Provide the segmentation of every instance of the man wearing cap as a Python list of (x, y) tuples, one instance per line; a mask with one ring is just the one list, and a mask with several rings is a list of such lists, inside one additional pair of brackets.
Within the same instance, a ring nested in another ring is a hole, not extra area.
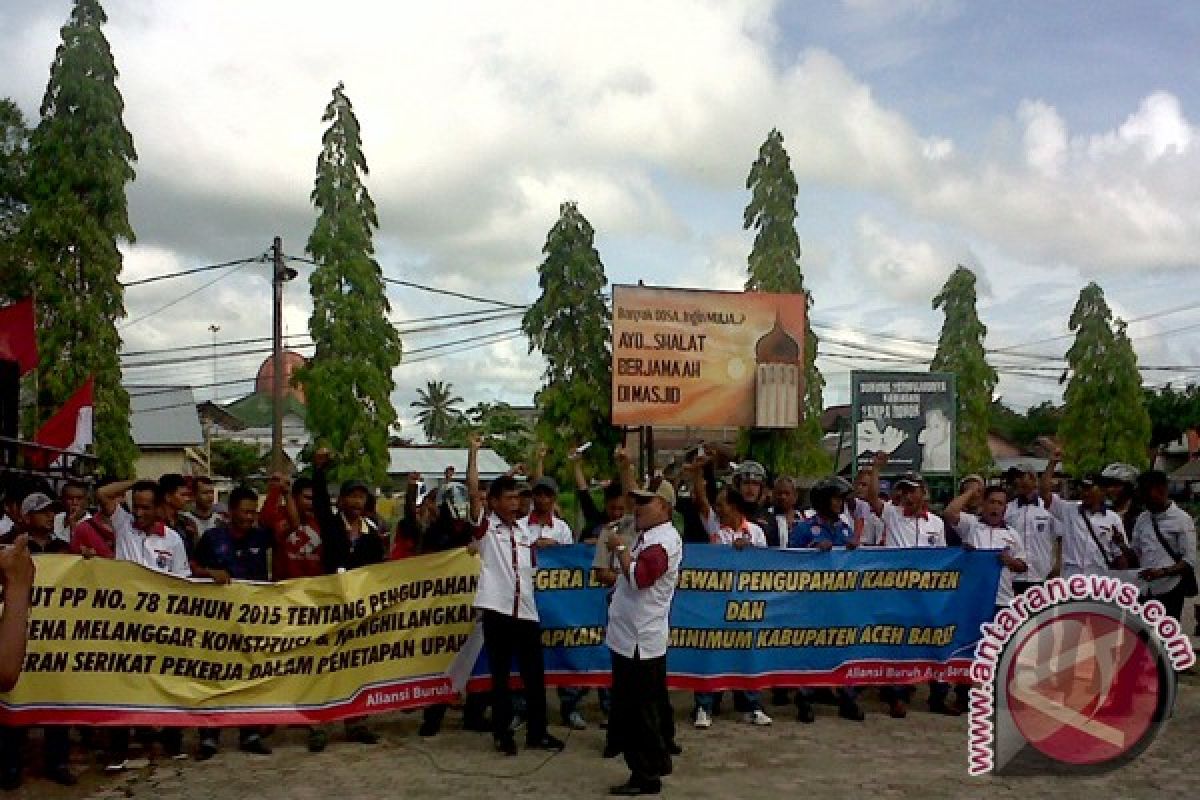
[[(887, 452), (876, 453), (867, 489), (867, 499), (872, 511), (884, 521), (883, 547), (899, 548), (947, 547), (945, 524), (941, 518), (929, 512), (926, 483), (919, 473), (907, 472), (893, 482), (894, 498), (886, 503), (879, 496), (879, 472), (887, 461)], [(890, 717), (905, 718), (913, 686), (889, 686), (881, 688), (881, 696), (888, 705)], [(946, 702), (950, 684), (935, 681), (931, 683), (928, 704), (931, 712), (957, 716), (963, 712), (954, 704)]]
[(1106, 493), (1110, 506), (1120, 517), (1127, 533), (1132, 532), (1144, 508), (1142, 500), (1137, 489), (1139, 470), (1131, 465), (1120, 462), (1114, 462), (1106, 466), (1101, 473), (1100, 482)]
[(1136, 554), (1141, 568), (1139, 579), (1144, 582), (1143, 598), (1158, 600), (1169, 615), (1181, 622), (1184, 599), (1196, 595), (1197, 536), (1193, 518), (1169, 498), (1167, 474), (1158, 470), (1151, 470), (1139, 476), (1138, 487), (1143, 496), (1146, 508), (1138, 518), (1133, 531), (1132, 549)]
[(614, 795), (658, 794), (661, 790), (661, 777), (671, 772), (671, 759), (663, 733), (666, 695), (666, 657), (669, 634), (669, 616), (682, 558), (682, 539), (672, 523), (675, 494), (671, 485), (663, 480), (655, 491), (637, 490), (633, 492), (638, 537), (632, 547), (627, 546), (616, 531), (608, 533), (607, 544), (616, 555), (617, 581), (610, 606), (606, 640), (613, 659), (612, 712), (610, 723), (614, 740), (621, 744), (630, 774), (628, 781), (609, 790)]
[(1061, 541), (1057, 523), (1044, 500), (1053, 481), (1056, 460), (1051, 457), (1040, 479), (1033, 466), (1027, 463), (1018, 465), (1014, 481), (1014, 495), (1007, 505), (1005, 522), (1022, 536), (1026, 554), (1027, 571), (1014, 582), (1014, 592), (1019, 595), (1029, 588), (1061, 574)]
[[(41, 492), (34, 492), (25, 497), (20, 503), (20, 513), (24, 522), (21, 528), (14, 528), (0, 538), (0, 544), (15, 547), (19, 536), (27, 543), (28, 551), (34, 555), (49, 553), (65, 553), (69, 551), (69, 543), (53, 536), (55, 514), (61, 510), (56, 500)], [(74, 785), (78, 781), (69, 768), (69, 728), (64, 726), (43, 726), (46, 777), (64, 786)], [(0, 730), (0, 788), (10, 790), (18, 788), (22, 783), (23, 751), (28, 728), (3, 726)]]

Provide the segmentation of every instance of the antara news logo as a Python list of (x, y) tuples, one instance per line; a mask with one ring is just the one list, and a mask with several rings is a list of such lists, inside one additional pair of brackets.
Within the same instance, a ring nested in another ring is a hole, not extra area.
[(1179, 623), (1156, 600), (1140, 601), (1137, 587), (1112, 576), (1079, 575), (1051, 580), (1022, 594), (983, 627), (971, 671), (968, 764), (969, 774), (1094, 774), (1115, 769), (1137, 757), (1155, 739), (1173, 710), (1176, 692), (1176, 672), (1188, 669), (1197, 661), (1190, 642)]

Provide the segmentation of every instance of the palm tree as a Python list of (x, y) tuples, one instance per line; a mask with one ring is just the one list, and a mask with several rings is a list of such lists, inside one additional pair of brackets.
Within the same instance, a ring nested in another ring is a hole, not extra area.
[(429, 442), (440, 442), (463, 415), (457, 405), (463, 402), (463, 398), (453, 395), (452, 384), (435, 381), (429, 381), (425, 389), (417, 389), (418, 399), (410, 403), (411, 407), (421, 409), (417, 417)]

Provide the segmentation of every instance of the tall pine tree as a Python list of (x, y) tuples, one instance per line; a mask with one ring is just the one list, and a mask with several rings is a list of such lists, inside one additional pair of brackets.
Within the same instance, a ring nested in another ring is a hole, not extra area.
[(998, 380), (997, 372), (987, 363), (984, 344), (987, 327), (979, 320), (976, 308), (976, 277), (971, 270), (959, 265), (932, 301), (932, 308), (943, 310), (945, 317), (931, 369), (953, 373), (956, 377), (957, 403), (957, 469), (960, 474), (984, 472), (990, 468), (992, 461), (988, 443), (992, 397)]
[(116, 321), (125, 316), (121, 283), (122, 256), (117, 243), (135, 241), (128, 217), (125, 187), (134, 177), (135, 152), (132, 137), (122, 121), (123, 99), (116, 86), (117, 73), (110, 47), (101, 29), (107, 18), (98, 0), (76, 0), (56, 53), (41, 108), (41, 122), (31, 136), (26, 194), (29, 208), (21, 239), (30, 263), (32, 287), (37, 301), (39, 350), (43, 357), (38, 372), (38, 415), (41, 420), (53, 414), (90, 374), (95, 376), (94, 430), (101, 471), (121, 477), (131, 475), (137, 451), (130, 435), (128, 394), (122, 386)]
[[(773, 129), (761, 147), (747, 179), (746, 187), (753, 194), (744, 214), (744, 228), (757, 231), (749, 259), (746, 290), (779, 293), (806, 293), (810, 313), (813, 299), (805, 292), (800, 262), (801, 248), (795, 227), (798, 187), (780, 131)], [(806, 321), (804, 370), (805, 395), (802, 407), (803, 417), (798, 428), (786, 431), (749, 429), (743, 431), (740, 444), (747, 457), (759, 461), (770, 471), (782, 474), (817, 476), (830, 471), (830, 459), (822, 447), (823, 378), (816, 365), (818, 342), (809, 317)]]
[(1148, 464), (1148, 450), (1151, 434), (1151, 421), (1145, 405), (1136, 356), (1122, 320), (1114, 321), (1100, 286), (1092, 282), (1082, 290), (1069, 321), (1070, 330), (1075, 333), (1075, 340), (1067, 354), (1069, 382), (1065, 394), (1063, 416), (1058, 431), (1064, 453), (1064, 467), (1073, 474), (1082, 474), (1102, 469), (1108, 463), (1122, 461), (1144, 469)]
[(27, 211), (28, 142), (30, 133), (19, 107), (8, 97), (0, 100), (0, 299), (18, 300), (28, 292), (29, 277), (27, 273), (27, 261), (22, 254), (18, 239)]
[(550, 449), (545, 471), (565, 475), (564, 460), (569, 447), (590, 441), (593, 445), (585, 454), (597, 473), (607, 473), (612, 467), (611, 452), (620, 439), (620, 433), (611, 423), (611, 390), (610, 313), (602, 294), (607, 281), (599, 254), (594, 246), (594, 230), (572, 201), (560, 205), (560, 217), (549, 232), (542, 251), (546, 258), (538, 268), (541, 295), (523, 316), (522, 327), (529, 339), (531, 352), (539, 349), (547, 363), (543, 387), (535, 398), (540, 414), (535, 436)]
[(375, 483), (383, 482), (387, 472), (389, 431), (397, 418), (391, 399), (394, 383), (392, 374), (402, 357), (401, 339), (386, 317), (390, 311), (381, 268), (374, 258), (373, 231), (378, 228), (375, 206), (362, 180), (368, 169), (361, 142), (359, 124), (342, 84), (336, 85), (321, 121), (330, 123), (323, 136), (311, 199), (320, 214), (305, 247), (317, 264), (309, 281), (314, 308), (308, 325), (316, 347), (314, 356), (296, 377), (306, 387), (308, 428), (319, 443), (330, 448), (335, 458), (334, 479), (356, 478)]

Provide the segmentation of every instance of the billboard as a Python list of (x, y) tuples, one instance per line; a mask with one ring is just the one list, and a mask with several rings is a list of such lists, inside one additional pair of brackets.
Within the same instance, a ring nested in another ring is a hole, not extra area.
[(875, 454), (881, 450), (889, 453), (889, 471), (917, 471), (928, 475), (953, 474), (955, 470), (955, 451), (956, 410), (955, 377), (952, 373), (852, 371), (851, 377), (855, 470), (870, 465)]
[(776, 428), (797, 427), (802, 416), (804, 387), (804, 338), (807, 302), (805, 295), (660, 288), (618, 285), (613, 287), (612, 339), (612, 420), (614, 425), (725, 426)]

